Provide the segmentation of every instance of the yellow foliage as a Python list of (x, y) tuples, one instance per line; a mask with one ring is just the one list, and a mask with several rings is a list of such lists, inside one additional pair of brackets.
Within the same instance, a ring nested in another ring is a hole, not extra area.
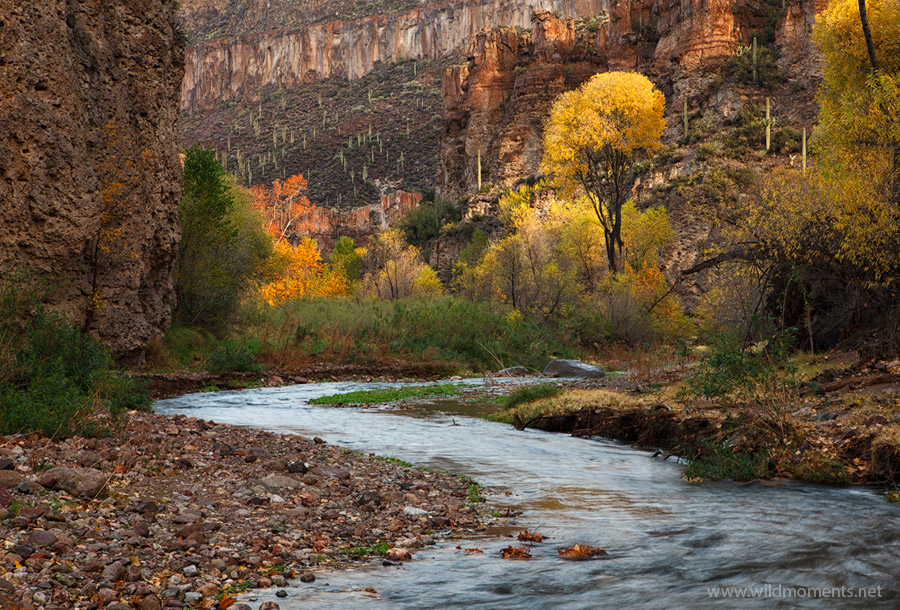
[(262, 299), (272, 306), (288, 300), (319, 297), (344, 296), (349, 294), (349, 283), (340, 268), (331, 269), (321, 260), (321, 254), (315, 241), (305, 237), (296, 247), (285, 240), (276, 241), (275, 248), (276, 265), (282, 270), (277, 277), (263, 286), (260, 291)]
[(378, 298), (391, 300), (413, 296), (437, 296), (443, 293), (442, 284), (433, 269), (420, 260), (420, 249), (405, 242), (402, 232), (396, 229), (390, 229), (373, 237), (362, 255), (366, 271), (363, 281), (363, 290), (369, 294)]
[(814, 35), (823, 52), (823, 79), (820, 89), (819, 101), (821, 108), (820, 120), (828, 136), (843, 145), (857, 148), (861, 145), (894, 145), (900, 142), (900, 3), (896, 0), (867, 0), (866, 5), (879, 72), (873, 76), (861, 25), (858, 0), (831, 0), (826, 9), (817, 18)]
[(622, 206), (627, 199), (627, 187), (635, 157), (651, 153), (660, 146), (659, 139), (665, 126), (664, 116), (665, 98), (644, 75), (628, 72), (609, 72), (596, 75), (576, 90), (561, 94), (553, 104), (544, 137), (543, 172), (552, 176), (556, 185), (566, 196), (572, 196), (578, 188), (584, 190), (604, 231), (609, 266), (614, 272), (620, 270), (617, 262), (624, 245), (622, 233)]

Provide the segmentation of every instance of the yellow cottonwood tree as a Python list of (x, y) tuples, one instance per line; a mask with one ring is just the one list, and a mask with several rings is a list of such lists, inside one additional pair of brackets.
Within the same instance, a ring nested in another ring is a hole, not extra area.
[(660, 147), (659, 140), (665, 125), (663, 117), (665, 98), (644, 75), (628, 72), (609, 72), (596, 75), (576, 90), (560, 95), (553, 104), (544, 137), (543, 171), (554, 178), (556, 185), (569, 195), (580, 187), (584, 189), (603, 228), (609, 267), (613, 273), (620, 271), (623, 245), (622, 230), (622, 206), (628, 198), (628, 186), (635, 159)]
[(820, 120), (829, 143), (837, 147), (841, 156), (855, 157), (854, 162), (861, 163), (860, 156), (875, 157), (888, 158), (887, 171), (884, 175), (889, 201), (895, 206), (900, 206), (900, 0), (868, 0), (864, 3), (871, 32), (871, 49), (867, 43), (862, 24), (859, 0), (832, 0), (825, 11), (817, 19), (814, 35), (823, 52), (823, 78), (818, 98), (821, 108)]

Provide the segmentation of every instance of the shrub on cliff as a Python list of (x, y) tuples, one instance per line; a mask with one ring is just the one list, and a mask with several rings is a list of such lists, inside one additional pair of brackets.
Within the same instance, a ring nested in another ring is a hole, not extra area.
[(178, 304), (175, 317), (179, 323), (214, 328), (223, 328), (235, 310), (242, 295), (255, 286), (255, 280), (273, 251), (272, 240), (264, 229), (262, 216), (252, 208), (250, 195), (231, 181), (211, 150), (196, 145), (186, 152), (184, 168), (184, 188), (180, 211), (182, 223), (182, 239), (179, 249), (179, 266), (177, 280)]
[(40, 432), (49, 437), (65, 437), (75, 433), (84, 435), (100, 433), (126, 410), (149, 406), (146, 390), (137, 382), (112, 369), (112, 359), (107, 349), (94, 339), (74, 326), (58, 313), (47, 311), (40, 302), (44, 295), (40, 282), (27, 270), (18, 269), (0, 274), (0, 434)]

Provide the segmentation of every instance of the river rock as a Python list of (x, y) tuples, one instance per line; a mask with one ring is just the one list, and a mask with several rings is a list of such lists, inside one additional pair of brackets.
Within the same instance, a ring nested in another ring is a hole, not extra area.
[(8, 457), (0, 458), (0, 470), (14, 470), (15, 466), (14, 461)]
[(262, 484), (267, 488), (276, 490), (281, 489), (296, 489), (304, 486), (301, 482), (288, 476), (276, 474), (271, 474), (261, 479)]
[(407, 549), (403, 548), (394, 547), (389, 550), (385, 555), (387, 559), (395, 561), (402, 561), (411, 559), (411, 553)]
[(530, 370), (523, 366), (513, 366), (500, 370), (495, 374), (499, 377), (516, 377), (529, 376), (532, 374)]
[(15, 487), (25, 479), (21, 474), (11, 470), (0, 470), (0, 488), (11, 488)]
[(321, 465), (309, 470), (309, 473), (318, 476), (331, 477), (339, 479), (348, 479), (351, 477), (351, 473), (347, 470), (337, 467), (325, 465)]
[(543, 374), (549, 377), (578, 378), (598, 378), (605, 377), (606, 373), (602, 369), (582, 362), (577, 360), (570, 360), (558, 359), (550, 362), (544, 369)]
[(50, 532), (38, 529), (31, 531), (27, 538), (29, 543), (37, 547), (49, 547), (56, 543), (58, 539), (57, 536)]
[(61, 489), (73, 495), (88, 499), (105, 497), (107, 490), (107, 478), (102, 472), (93, 468), (80, 468), (56, 467), (47, 471), (41, 478), (40, 483), (45, 487), (51, 489)]

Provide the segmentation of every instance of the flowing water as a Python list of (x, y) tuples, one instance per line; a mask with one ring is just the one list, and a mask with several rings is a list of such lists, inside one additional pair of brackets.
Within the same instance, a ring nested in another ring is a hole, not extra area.
[[(687, 608), (900, 607), (900, 507), (887, 503), (875, 489), (840, 489), (786, 482), (743, 484), (721, 482), (692, 485), (681, 480), (682, 465), (649, 457), (651, 453), (604, 440), (582, 439), (530, 430), (523, 432), (475, 417), (477, 408), (445, 400), (408, 411), (316, 407), (306, 402), (316, 396), (396, 385), (347, 382), (192, 395), (156, 402), (157, 412), (183, 414), (226, 423), (319, 437), (347, 448), (401, 458), (418, 465), (470, 476), (491, 490), (489, 503), (524, 511), (515, 526), (552, 535), (551, 541), (532, 547), (532, 560), (500, 560), (499, 550), (515, 541), (496, 531), (461, 544), (481, 548), (484, 554), (466, 554), (455, 548), (460, 540), (418, 550), (414, 560), (400, 567), (382, 567), (378, 562), (350, 572), (318, 573), (316, 583), (288, 588), (289, 597), (275, 599), (273, 590), (254, 593), (254, 609), (263, 600), (276, 600), (283, 610), (310, 608)], [(576, 542), (605, 548), (610, 555), (600, 560), (566, 561), (555, 550)], [(754, 593), (762, 597), (737, 599), (723, 596)], [(361, 591), (366, 588), (377, 588), (377, 597)]]

